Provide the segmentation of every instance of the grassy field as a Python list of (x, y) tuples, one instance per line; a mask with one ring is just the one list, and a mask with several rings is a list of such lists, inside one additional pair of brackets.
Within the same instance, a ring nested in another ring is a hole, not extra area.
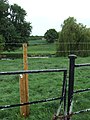
[[(62, 82), (63, 73), (41, 73), (39, 74), (30, 74), (29, 77), (29, 99), (30, 101), (39, 100), (47, 98), (56, 97), (61, 96)], [(20, 99), (19, 92), (19, 75), (13, 75), (11, 76), (0, 76), (0, 105), (4, 105), (16, 103), (19, 103)], [(56, 113), (57, 110), (59, 106), (59, 100), (56, 101), (40, 104), (30, 106), (30, 116), (24, 120), (52, 120), (52, 117), (54, 113)], [(69, 63), (69, 61), (67, 57), (59, 57), (55, 58), (36, 58), (38, 59), (33, 58), (29, 58), (28, 60), (29, 70), (42, 69), (64, 68), (66, 68), (68, 69)], [(75, 90), (77, 89), (90, 88), (90, 68), (85, 67), (83, 68), (79, 68), (75, 70)], [(77, 111), (83, 109), (90, 108), (90, 95), (89, 91), (84, 93), (77, 94), (74, 96), (74, 100), (73, 111)], [(13, 60), (0, 60), (0, 71), (9, 71), (22, 70), (23, 68), (23, 60), (21, 59), (17, 59)], [(23, 120), (25, 119), (20, 116), (20, 109), (21, 108), (17, 107), (16, 108), (4, 110), (0, 110), (0, 120)], [(86, 113), (85, 114), (75, 115), (73, 118), (72, 116), (72, 120), (90, 120), (90, 113)], [(90, 57), (80, 58), (79, 56), (76, 60), (76, 63), (86, 63), (90, 62)], [(67, 76), (67, 81), (68, 79), (68, 74)]]
[[(28, 50), (28, 55), (31, 56), (46, 56), (55, 55), (56, 51), (56, 42), (54, 43), (47, 43), (46, 40), (31, 40), (29, 41)], [(22, 54), (23, 50), (23, 49), (21, 46), (20, 48), (14, 51), (10, 51), (10, 52), (5, 51), (2, 53), (7, 54)]]

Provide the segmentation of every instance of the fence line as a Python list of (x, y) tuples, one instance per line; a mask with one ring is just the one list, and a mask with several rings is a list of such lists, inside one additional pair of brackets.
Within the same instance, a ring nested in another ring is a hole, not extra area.
[(50, 98), (36, 101), (29, 102), (17, 104), (8, 105), (0, 106), (0, 109), (3, 110), (7, 108), (11, 108), (16, 107), (28, 105), (41, 103), (52, 101), (56, 100), (60, 100), (64, 98), (62, 97), (57, 97), (55, 98)]
[[(74, 91), (74, 78), (75, 80), (74, 76), (75, 78), (74, 72), (75, 74), (75, 68), (79, 67), (83, 67), (88, 66), (86, 67), (90, 66), (90, 63), (79, 64), (75, 64), (75, 59), (77, 58), (76, 55), (71, 55), (69, 56), (70, 60), (69, 73), (69, 78), (68, 91), (68, 103), (67, 110), (67, 114), (69, 117), (66, 119), (69, 120), (71, 119), (70, 116), (69, 116), (72, 112), (71, 107), (72, 109), (72, 104), (73, 96), (75, 93), (79, 93), (83, 92), (90, 91), (90, 88), (78, 90)], [(84, 112), (82, 109), (81, 112), (75, 112), (79, 114), (80, 113), (82, 113), (82, 110)], [(89, 111), (90, 111), (90, 110), (89, 109)], [(73, 115), (74, 115), (74, 114), (73, 113)]]
[(64, 72), (68, 70), (65, 69), (44, 69), (40, 70), (28, 70), (18, 71), (14, 71), (4, 72), (0, 72), (0, 75), (10, 75), (21, 74), (25, 74), (36, 73), (40, 73), (53, 72)]
[(86, 88), (88, 89), (84, 89), (78, 90), (73, 92), (73, 94), (79, 93), (86, 92), (90, 91), (90, 88)]
[(86, 112), (90, 112), (90, 109), (81, 110), (76, 112), (72, 112), (72, 107), (73, 95), (77, 93), (81, 93), (90, 91), (90, 88), (78, 90), (74, 91), (74, 81), (75, 77), (74, 79), (75, 75), (74, 76), (75, 72), (75, 67), (81, 67), (88, 66), (86, 67), (90, 66), (90, 63), (80, 64), (75, 64), (75, 59), (77, 58), (76, 55), (70, 55), (69, 58), (69, 79), (68, 88), (68, 92), (67, 107), (67, 114), (65, 115), (60, 115), (60, 112), (58, 115), (56, 114), (53, 119), (54, 120), (60, 119), (61, 120), (71, 120), (72, 115), (74, 115)]
[(79, 67), (90, 66), (90, 63), (86, 63), (82, 64), (75, 64), (75, 67)]
[[(72, 108), (73, 95), (77, 93), (81, 93), (90, 91), (90, 88), (78, 90), (74, 91), (74, 86), (75, 74), (74, 76), (75, 72), (75, 68), (82, 67), (86, 67), (90, 66), (90, 63), (80, 64), (75, 64), (75, 59), (77, 58), (76, 55), (70, 55), (69, 58), (69, 76), (68, 91), (68, 99), (66, 99), (66, 94), (67, 82), (66, 78), (67, 74), (67, 69), (63, 68), (65, 69), (52, 69), (36, 70), (30, 70), (16, 71), (4, 72), (0, 72), (0, 75), (9, 75), (20, 74), (24, 74), (39, 73), (54, 72), (62, 72), (64, 73), (63, 78), (62, 93), (61, 97), (55, 98), (50, 98), (43, 100), (41, 100), (30, 102), (18, 104), (8, 105), (4, 106), (0, 106), (0, 109), (10, 108), (12, 107), (19, 106), (23, 106), (29, 104), (35, 104), (43, 102), (49, 102), (47, 101), (58, 100), (59, 98), (60, 102), (60, 105), (58, 109), (57, 113), (53, 120), (57, 120), (58, 118), (61, 119), (70, 120), (72, 115), (75, 115), (80, 113), (89, 112), (90, 110), (90, 109), (82, 110), (76, 112), (72, 112), (71, 108)], [(64, 107), (64, 112), (63, 116), (60, 116), (61, 108), (60, 110), (61, 106), (61, 103), (64, 102), (64, 104), (63, 109)], [(66, 109), (67, 106), (67, 111)]]
[(36, 104), (40, 103), (47, 102), (55, 100), (60, 100), (60, 106), (63, 101), (64, 103), (64, 112), (66, 112), (66, 82), (67, 84), (66, 79), (67, 73), (67, 69), (45, 69), (43, 70), (30, 70), (16, 71), (4, 72), (0, 72), (0, 75), (9, 75), (20, 74), (24, 74), (39, 73), (54, 72), (63, 72), (64, 73), (63, 76), (63, 82), (62, 89), (62, 93), (61, 97), (54, 98), (50, 98), (42, 100), (35, 101), (23, 103), (17, 104), (8, 105), (0, 106), (0, 109), (3, 110), (9, 108), (15, 107), (28, 105), (32, 104)]

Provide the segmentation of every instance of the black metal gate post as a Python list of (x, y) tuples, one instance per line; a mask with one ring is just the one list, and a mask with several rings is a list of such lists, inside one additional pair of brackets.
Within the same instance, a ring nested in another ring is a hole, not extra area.
[(66, 110), (67, 112), (66, 107), (66, 95), (67, 83), (67, 77), (66, 79), (67, 75), (67, 71), (65, 71), (64, 74), (64, 79), (63, 88), (62, 93), (63, 91), (62, 95), (64, 98), (64, 115), (66, 115)]
[[(72, 107), (72, 100), (73, 96), (74, 84), (74, 77), (75, 63), (76, 55), (69, 55), (69, 76), (68, 89), (68, 97), (67, 110), (67, 115), (71, 114), (71, 113), (72, 109), (71, 111)], [(68, 120), (70, 120), (69, 116), (67, 119)]]

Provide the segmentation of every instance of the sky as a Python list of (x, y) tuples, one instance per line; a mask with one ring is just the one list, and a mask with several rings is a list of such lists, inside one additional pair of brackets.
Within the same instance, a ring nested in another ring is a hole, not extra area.
[(77, 23), (83, 23), (81, 24), (88, 26), (86, 27), (90, 27), (90, 14), (89, 16), (90, 8), (90, 0), (8, 0), (9, 2), (9, 4), (14, 4), (14, 3), (19, 5), (20, 6), (26, 11), (27, 15), (26, 17), (26, 21), (29, 21), (31, 24), (33, 28), (32, 31), (31, 35), (41, 35), (43, 36), (47, 30), (51, 29), (55, 29), (58, 33), (61, 29), (61, 24), (63, 24), (63, 21), (69, 17), (70, 15), (70, 17), (74, 17), (77, 21)]

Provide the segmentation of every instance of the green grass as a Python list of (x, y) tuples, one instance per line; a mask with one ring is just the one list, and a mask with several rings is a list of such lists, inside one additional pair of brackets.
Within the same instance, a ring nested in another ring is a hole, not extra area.
[[(49, 97), (49, 98), (53, 97), (57, 97), (61, 95), (62, 83), (63, 74), (61, 73), (42, 73), (38, 74), (30, 74), (29, 77), (29, 100), (31, 101), (44, 99)], [(0, 76), (0, 105), (4, 105), (16, 103), (19, 103), (20, 100), (18, 99), (20, 98), (19, 93), (19, 75), (12, 75), (10, 76)], [(35, 105), (31, 105), (30, 108), (30, 116), (24, 120), (51, 120), (54, 113), (56, 113), (57, 110), (59, 106), (59, 101), (52, 101), (54, 102), (43, 103)], [(69, 61), (67, 57), (59, 57), (57, 58), (47, 58), (43, 59), (39, 58), (35, 59), (33, 58), (29, 58), (28, 61), (29, 66), (28, 66), (30, 70), (46, 69), (61, 68), (68, 68), (69, 64)], [(75, 71), (75, 90), (85, 88), (90, 88), (90, 70), (89, 66), (88, 68), (84, 67), (86, 68), (77, 68)], [(87, 93), (78, 94), (74, 96), (74, 100), (73, 111), (77, 111), (83, 109), (90, 108), (90, 96), (89, 92), (85, 92)], [(13, 60), (0, 60), (0, 71), (11, 71), (22, 70), (23, 68), (23, 60), (21, 59), (17, 59)], [(4, 110), (0, 110), (0, 120), (23, 120), (25, 119), (20, 116), (20, 108), (18, 107), (16, 108)], [(76, 115), (71, 119), (74, 120), (89, 120), (90, 118), (89, 113), (84, 113), (86, 114)], [(87, 63), (90, 61), (90, 57), (87, 57), (83, 58), (77, 58), (76, 63)]]
[(31, 44), (28, 48), (29, 53), (31, 54), (40, 55), (41, 54), (42, 55), (55, 54), (56, 53), (56, 49), (55, 46), (56, 48), (55, 44), (51, 43), (53, 44), (44, 44), (32, 46)]
[(46, 40), (31, 40), (30, 42), (29, 40), (28, 53), (35, 56), (36, 55), (44, 55), (42, 56), (46, 55), (55, 54), (56, 52), (56, 43), (47, 43)]
[[(46, 40), (30, 40), (29, 42), (28, 51), (29, 57), (30, 55), (33, 56), (44, 56), (53, 55), (54, 54), (55, 56), (56, 50), (56, 43), (47, 43)], [(23, 52), (23, 51), (22, 47), (14, 51), (6, 52), (8, 51), (2, 52), (5, 54), (22, 54)]]

